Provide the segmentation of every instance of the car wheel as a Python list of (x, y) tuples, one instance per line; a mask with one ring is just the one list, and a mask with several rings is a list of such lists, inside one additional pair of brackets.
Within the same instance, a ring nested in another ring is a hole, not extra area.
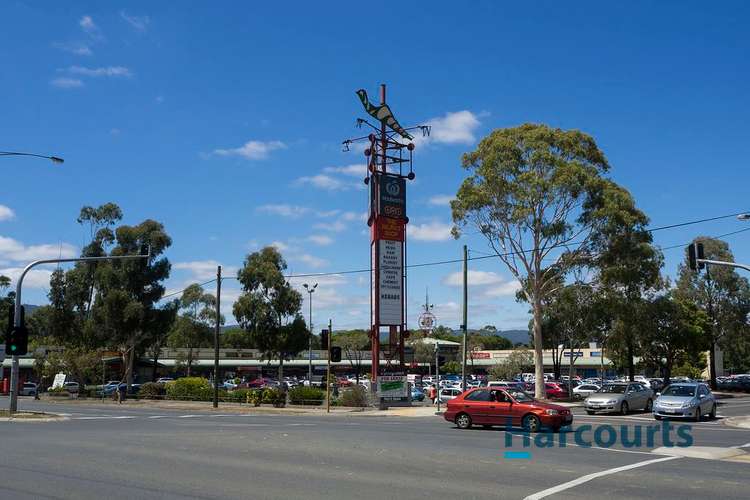
[(650, 399), (648, 399), (645, 406), (644, 411), (647, 412), (651, 412), (653, 408), (653, 401)]
[(471, 427), (472, 423), (471, 417), (465, 413), (461, 413), (456, 416), (455, 422), (458, 428), (463, 429), (468, 429)]
[(701, 421), (702, 417), (701, 413), (700, 406), (698, 406), (695, 411), (694, 421), (698, 422)]
[(629, 412), (629, 406), (627, 402), (623, 401), (621, 405), (620, 412), (623, 415), (627, 415)]
[(709, 417), (710, 419), (714, 419), (716, 418), (716, 414), (717, 408), (716, 404), (713, 404), (712, 408), (710, 412)]
[(538, 432), (541, 427), (541, 423), (538, 417), (532, 414), (524, 417), (522, 423), (523, 428), (529, 432), (534, 433)]

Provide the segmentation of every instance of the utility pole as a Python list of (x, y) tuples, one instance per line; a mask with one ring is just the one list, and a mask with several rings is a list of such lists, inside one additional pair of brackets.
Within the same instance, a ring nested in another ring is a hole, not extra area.
[[(33, 261), (25, 267), (18, 278), (16, 285), (16, 291), (14, 311), (14, 328), (20, 328), (22, 325), (21, 304), (22, 306), (22, 289), (23, 281), (28, 272), (35, 266), (43, 264), (55, 264), (73, 262), (91, 262), (113, 260), (121, 260), (143, 258), (150, 260), (151, 256), (151, 250), (149, 246), (147, 254), (143, 255), (108, 256), (59, 259), (48, 259)], [(19, 359), (17, 355), (13, 355), (11, 369), (9, 414), (17, 411), (17, 405), (19, 369)]]
[(463, 331), (462, 350), (462, 391), (465, 391), (467, 387), (467, 381), (466, 364), (467, 360), (468, 334), (467, 326), (468, 306), (468, 252), (467, 247), (465, 244), (463, 247), (463, 322), (462, 327)]
[(216, 308), (216, 316), (214, 336), (214, 384), (213, 407), (218, 409), (219, 379), (219, 344), (220, 322), (221, 285), (222, 281), (221, 271), (223, 271), (220, 264), (217, 268)]
[(440, 389), (439, 370), (439, 341), (436, 337), (435, 342), (435, 366), (436, 380), (437, 398), (436, 396), (437, 408), (436, 413), (439, 414), (440, 412), (440, 395), (441, 387)]
[(327, 364), (326, 387), (326, 397), (327, 407), (326, 409), (327, 413), (330, 413), (330, 384), (331, 364), (330, 355), (332, 338), (333, 334), (332, 327), (332, 322), (329, 317), (328, 327), (329, 335), (328, 333), (327, 352)]
[(304, 283), (303, 286), (307, 292), (309, 297), (309, 324), (308, 322), (309, 329), (308, 358), (308, 382), (309, 386), (312, 386), (312, 340), (313, 332), (312, 309), (312, 295), (319, 283), (315, 283), (312, 287), (309, 287), (307, 283)]

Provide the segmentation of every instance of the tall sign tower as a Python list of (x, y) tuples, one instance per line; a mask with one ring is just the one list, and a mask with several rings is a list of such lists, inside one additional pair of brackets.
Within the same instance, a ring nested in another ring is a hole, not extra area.
[[(369, 214), (367, 223), (370, 228), (371, 286), (371, 308), (372, 372), (371, 377), (374, 388), (379, 374), (395, 374), (404, 372), (404, 341), (408, 334), (406, 327), (406, 275), (405, 271), (407, 210), (406, 205), (406, 181), (415, 179), (412, 162), (414, 147), (411, 131), (420, 130), (424, 136), (429, 135), (429, 127), (425, 125), (407, 128), (401, 127), (386, 102), (386, 87), (384, 83), (380, 87), (380, 105), (370, 103), (366, 90), (361, 89), (356, 92), (366, 112), (376, 120), (375, 124), (365, 119), (357, 119), (357, 127), (368, 126), (372, 131), (369, 135), (346, 140), (342, 143), (346, 152), (354, 142), (365, 142), (364, 153), (367, 165), (367, 175), (364, 181), (369, 187)], [(380, 358), (386, 363), (380, 370)]]

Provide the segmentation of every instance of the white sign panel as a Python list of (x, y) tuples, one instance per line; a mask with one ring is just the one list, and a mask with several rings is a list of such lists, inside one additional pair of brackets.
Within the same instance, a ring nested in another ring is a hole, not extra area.
[(378, 396), (382, 398), (402, 398), (407, 397), (408, 387), (406, 376), (392, 376), (382, 375), (377, 378), (378, 386)]
[(403, 314), (402, 299), (403, 295), (402, 268), (402, 242), (391, 240), (379, 240), (379, 325), (401, 325), (403, 321)]
[(66, 377), (65, 373), (57, 373), (54, 378), (52, 387), (55, 388), (60, 388), (64, 385)]

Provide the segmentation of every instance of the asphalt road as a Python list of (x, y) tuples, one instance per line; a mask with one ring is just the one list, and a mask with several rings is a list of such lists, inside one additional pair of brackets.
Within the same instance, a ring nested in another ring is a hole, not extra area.
[[(651, 446), (624, 448), (621, 443), (605, 448), (574, 446), (573, 433), (584, 425), (592, 425), (590, 434), (605, 424), (634, 433), (636, 426), (656, 425), (648, 415), (612, 416), (587, 416), (578, 410), (572, 431), (554, 437), (553, 447), (523, 449), (520, 436), (512, 436), (512, 447), (506, 447), (506, 432), (500, 429), (460, 431), (440, 417), (383, 417), (349, 414), (332, 416), (255, 414), (247, 415), (207, 411), (180, 411), (116, 405), (52, 404), (22, 398), (20, 409), (46, 410), (66, 414), (66, 421), (44, 423), (0, 422), (0, 498), (132, 499), (139, 498), (367, 499), (458, 498), (604, 498), (657, 499), (710, 497), (726, 499), (747, 499), (750, 488), (750, 463), (666, 456), (650, 452), (662, 443), (658, 434)], [(744, 446), (750, 453), (750, 431), (728, 427), (720, 420), (689, 425), (695, 445), (726, 448)], [(750, 397), (722, 404), (719, 414), (729, 416), (750, 414)], [(530, 451), (531, 458), (507, 458), (507, 452)], [(6, 407), (8, 399), (0, 398), (0, 407)], [(568, 446), (560, 447), (560, 439), (567, 439)]]

